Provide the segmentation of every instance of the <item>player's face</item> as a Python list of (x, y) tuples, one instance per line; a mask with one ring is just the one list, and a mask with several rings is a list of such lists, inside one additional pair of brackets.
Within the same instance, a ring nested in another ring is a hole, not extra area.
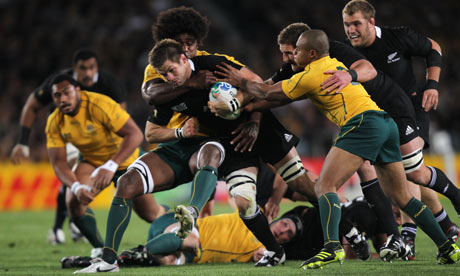
[(53, 85), (52, 88), (52, 94), (53, 100), (56, 105), (62, 113), (73, 116), (77, 113), (80, 103), (80, 95), (79, 91), (80, 91), (79, 87), (74, 86), (67, 81), (63, 81)]
[(175, 39), (177, 41), (182, 45), (183, 49), (183, 50), (188, 58), (192, 58), (196, 56), (197, 54), (198, 43), (196, 39), (192, 35), (184, 33), (177, 36)]
[(279, 48), (281, 53), (282, 53), (282, 57), (283, 63), (295, 64), (294, 55), (295, 47), (289, 44), (279, 44)]
[(303, 68), (307, 65), (312, 62), (313, 58), (313, 50), (309, 49), (306, 48), (306, 40), (307, 39), (302, 36), (300, 36), (296, 44), (296, 48), (294, 52), (294, 58), (296, 65)]
[(288, 242), (294, 238), (296, 229), (295, 228), (294, 222), (290, 219), (284, 218), (286, 219), (281, 219), (275, 222), (270, 225), (270, 228), (277, 242), (282, 244)]
[(345, 32), (351, 43), (353, 47), (368, 47), (374, 42), (375, 34), (371, 31), (375, 28), (374, 24), (374, 20), (372, 18), (369, 20), (364, 18), (364, 17), (360, 11), (353, 13), (353, 15), (343, 14), (343, 20), (344, 28)]
[(178, 86), (184, 84), (185, 81), (190, 77), (191, 73), (190, 64), (189, 66), (188, 60), (186, 56), (182, 54), (178, 62), (169, 59), (165, 61), (161, 67), (157, 68), (159, 73), (166, 78), (168, 82), (172, 83)]
[(85, 87), (91, 87), (94, 83), (94, 78), (98, 71), (98, 66), (97, 61), (93, 56), (92, 58), (85, 60), (79, 60), (74, 66), (74, 70), (76, 74), (78, 82)]

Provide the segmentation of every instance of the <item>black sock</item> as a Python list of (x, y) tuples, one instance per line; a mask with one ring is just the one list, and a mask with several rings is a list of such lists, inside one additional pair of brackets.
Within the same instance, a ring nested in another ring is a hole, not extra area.
[(432, 173), (430, 181), (428, 184), (429, 187), (437, 192), (442, 194), (449, 198), (454, 206), (458, 214), (460, 214), (460, 191), (447, 177), (442, 171), (437, 168), (430, 166), (428, 166)]
[(438, 222), (442, 229), (444, 233), (447, 233), (452, 224), (452, 223), (449, 217), (445, 211), (443, 208), (441, 211), (435, 214), (434, 213), (435, 219)]
[(376, 214), (379, 226), (382, 231), (388, 235), (396, 234), (399, 235), (399, 231), (394, 216), (391, 202), (385, 194), (379, 184), (378, 179), (376, 179), (369, 181), (361, 183), (362, 191), (366, 199), (369, 203)]
[(62, 184), (58, 192), (57, 199), (56, 215), (54, 224), (53, 228), (56, 232), (57, 229), (62, 229), (65, 219), (67, 216), (67, 209), (65, 201), (66, 187), (66, 186)]
[(276, 241), (270, 229), (267, 219), (263, 213), (257, 208), (256, 214), (249, 218), (241, 217), (244, 223), (247, 227), (261, 243), (265, 246), (267, 250), (272, 251), (278, 253), (284, 249)]
[(404, 236), (408, 237), (412, 240), (415, 240), (417, 229), (417, 225), (413, 223), (404, 223), (402, 226), (401, 231), (401, 235)]

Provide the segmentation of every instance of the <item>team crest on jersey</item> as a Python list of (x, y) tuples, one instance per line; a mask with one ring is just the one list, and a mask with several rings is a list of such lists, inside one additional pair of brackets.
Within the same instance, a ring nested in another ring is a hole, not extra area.
[(63, 139), (67, 141), (71, 139), (71, 137), (72, 137), (70, 133), (62, 133), (61, 135)]
[(389, 54), (387, 58), (387, 62), (388, 64), (396, 62), (400, 60), (400, 57), (397, 57), (398, 53), (399, 52), (395, 52), (390, 54)]
[(95, 134), (96, 131), (93, 125), (92, 124), (88, 124), (87, 127), (87, 132), (90, 134)]
[(179, 104), (172, 107), (171, 109), (177, 112), (180, 112), (185, 110), (188, 109), (185, 102), (183, 102)]

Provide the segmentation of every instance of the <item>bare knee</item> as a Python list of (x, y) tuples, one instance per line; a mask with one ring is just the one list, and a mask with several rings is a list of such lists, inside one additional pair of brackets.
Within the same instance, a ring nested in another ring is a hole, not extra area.
[(72, 218), (76, 218), (80, 217), (84, 215), (88, 207), (87, 205), (83, 205), (80, 201), (78, 201), (77, 197), (71, 193), (66, 195), (66, 204), (69, 215)]
[(240, 216), (245, 217), (250, 206), (250, 201), (243, 197), (238, 195), (236, 196), (235, 197), (235, 203), (238, 209)]
[(118, 179), (117, 184), (117, 188), (115, 194), (115, 196), (122, 198), (131, 199), (143, 193), (144, 188), (138, 172), (134, 169), (131, 169), (124, 174)]
[(431, 171), (425, 166), (421, 166), (420, 168), (415, 171), (408, 173), (407, 174), (407, 178), (417, 184), (425, 186), (428, 186), (429, 183), (431, 178)]

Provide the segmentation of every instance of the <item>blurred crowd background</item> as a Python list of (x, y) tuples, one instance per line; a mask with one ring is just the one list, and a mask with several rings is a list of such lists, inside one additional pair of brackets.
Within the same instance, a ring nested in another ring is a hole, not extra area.
[[(279, 31), (290, 23), (303, 21), (313, 27), (325, 30), (332, 39), (345, 40), (341, 12), (348, 0), (321, 1), (299, 0), (270, 1), (254, 0), (249, 1), (219, 0), (182, 1), (178, 0), (73, 0), (0, 0), (0, 160), (6, 160), (18, 137), (18, 122), (21, 110), (29, 94), (51, 73), (71, 66), (72, 53), (80, 47), (89, 47), (96, 51), (99, 57), (100, 67), (115, 74), (125, 86), (128, 92), (128, 110), (142, 129), (151, 108), (141, 99), (140, 89), (147, 60), (147, 54), (154, 44), (150, 29), (158, 13), (166, 9), (183, 5), (193, 7), (211, 20), (211, 30), (201, 49), (230, 55), (249, 66), (264, 79), (268, 78), (281, 66), (281, 58), (276, 40)], [(456, 18), (460, 9), (460, 0), (426, 1), (388, 0), (384, 1), (370, 1), (377, 10), (376, 25), (407, 25), (437, 41), (443, 49), (443, 63), (440, 84), (440, 102), (437, 110), (432, 113), (432, 132), (445, 131), (451, 139), (454, 150), (460, 152), (460, 110), (457, 106), (460, 96), (457, 90), (460, 86), (460, 21)], [(303, 139), (298, 149), (302, 156), (321, 156), (326, 154), (338, 130), (328, 122), (305, 100), (276, 110), (276, 114), (287, 127)], [(44, 128), (49, 110), (42, 112), (34, 127), (31, 137), (32, 158), (36, 161), (48, 160), (45, 144)], [(416, 68), (421, 86), (425, 74), (422, 61), (415, 61), (419, 64)]]

